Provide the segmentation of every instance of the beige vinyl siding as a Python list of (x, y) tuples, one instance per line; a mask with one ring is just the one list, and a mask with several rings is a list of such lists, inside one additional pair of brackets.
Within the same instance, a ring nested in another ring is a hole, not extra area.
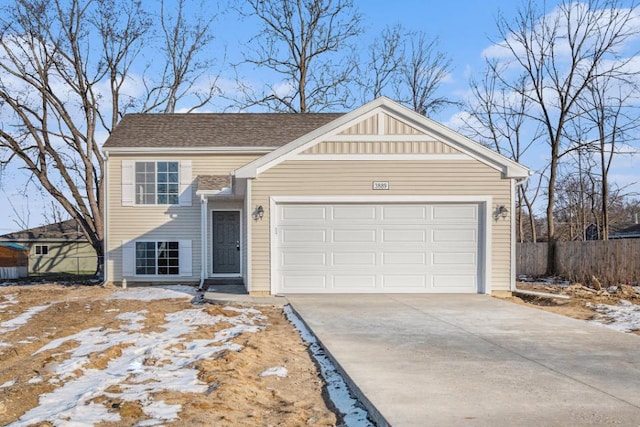
[[(283, 163), (262, 174), (252, 182), (252, 205), (263, 205), (266, 212), (262, 221), (252, 222), (252, 290), (257, 291), (270, 291), (270, 257), (269, 202), (271, 196), (399, 196), (403, 195), (420, 196), (492, 196), (489, 216), (497, 205), (511, 206), (511, 188), (509, 179), (501, 179), (501, 173), (475, 160), (462, 161), (439, 161), (433, 160), (411, 161), (299, 161), (291, 160)], [(492, 226), (491, 282), (492, 290), (508, 290), (510, 285), (510, 220), (491, 220)], [(372, 191), (372, 181), (389, 181), (390, 191)]]
[[(377, 135), (381, 134), (392, 135), (422, 135), (422, 132), (407, 124), (387, 114), (382, 113), (380, 114), (374, 114), (361, 121), (341, 132), (340, 135)], [(381, 124), (384, 128), (380, 129)]]
[(342, 135), (371, 135), (378, 134), (378, 116), (379, 115), (375, 114), (367, 118), (352, 126), (340, 133)]
[(385, 114), (385, 134), (390, 135), (418, 135), (422, 134), (422, 132), (395, 118)]
[[(198, 175), (225, 175), (257, 158), (256, 154), (218, 154), (200, 155), (111, 155), (109, 159), (108, 208), (108, 262), (106, 267), (109, 280), (122, 281), (122, 243), (136, 240), (166, 240), (175, 241), (188, 239), (192, 241), (192, 277), (137, 276), (136, 280), (145, 281), (194, 281), (199, 279), (201, 267), (200, 218), (200, 201), (196, 196), (195, 180)], [(122, 206), (121, 169), (122, 160), (175, 161), (192, 160), (192, 206), (156, 206), (152, 205), (134, 206)], [(210, 202), (209, 211), (214, 206)]]
[[(36, 275), (59, 274), (74, 274), (87, 275), (96, 273), (97, 261), (97, 255), (93, 247), (87, 242), (55, 242), (42, 240), (44, 241), (30, 243), (29, 258), (29, 275)], [(48, 252), (45, 256), (36, 254), (36, 246), (48, 246)]]
[(346, 142), (330, 141), (317, 144), (301, 153), (304, 154), (339, 154), (343, 155), (362, 154), (387, 154), (391, 153), (396, 154), (461, 154), (460, 151), (440, 141), (393, 141), (373, 142), (369, 141), (361, 142)]

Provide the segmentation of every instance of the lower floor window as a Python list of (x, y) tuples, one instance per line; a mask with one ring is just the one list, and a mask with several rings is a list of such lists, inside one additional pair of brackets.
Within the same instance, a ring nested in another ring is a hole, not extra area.
[(157, 242), (136, 242), (136, 275), (179, 275), (179, 242), (175, 241), (159, 241)]

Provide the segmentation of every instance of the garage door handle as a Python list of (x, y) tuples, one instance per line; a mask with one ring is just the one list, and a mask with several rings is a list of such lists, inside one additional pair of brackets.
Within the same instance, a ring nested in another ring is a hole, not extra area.
[(238, 252), (240, 249), (240, 244), (238, 240), (236, 243), (236, 248)]

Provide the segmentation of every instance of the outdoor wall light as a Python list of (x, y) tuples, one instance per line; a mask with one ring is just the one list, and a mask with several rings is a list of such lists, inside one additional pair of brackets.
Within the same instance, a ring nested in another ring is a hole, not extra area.
[(252, 216), (255, 221), (259, 220), (263, 220), (262, 219), (264, 215), (264, 210), (262, 205), (260, 205), (256, 207), (252, 214)]
[(501, 205), (497, 207), (494, 213), (494, 218), (496, 221), (501, 218), (506, 220), (508, 213), (508, 209), (504, 206), (506, 205)]

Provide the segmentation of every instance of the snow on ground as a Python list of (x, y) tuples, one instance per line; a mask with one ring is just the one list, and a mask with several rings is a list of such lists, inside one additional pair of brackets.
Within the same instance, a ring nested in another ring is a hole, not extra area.
[(10, 295), (5, 295), (3, 296), (4, 300), (4, 302), (0, 302), (0, 310), (4, 310), (5, 308), (9, 307), (14, 304), (17, 304), (18, 302), (15, 295), (9, 294)]
[(272, 376), (276, 376), (280, 378), (284, 378), (288, 376), (288, 371), (285, 367), (279, 366), (277, 367), (273, 367), (268, 369), (264, 371), (260, 374), (260, 377)]
[(180, 285), (170, 285), (166, 286), (138, 287), (123, 289), (113, 293), (109, 299), (137, 300), (146, 301), (179, 298), (188, 298), (190, 299), (198, 295), (198, 289), (192, 286)]
[[(4, 322), (0, 323), (0, 336), (8, 332), (14, 331), (24, 325), (36, 314), (48, 308), (51, 305), (47, 304), (46, 305), (36, 306), (30, 308), (21, 314), (11, 319)], [(11, 346), (0, 339), (0, 347), (6, 347)]]
[(587, 303), (588, 307), (592, 308), (602, 315), (602, 319), (596, 319), (597, 322), (602, 323), (606, 326), (622, 332), (630, 332), (636, 330), (640, 330), (640, 306), (632, 303), (626, 300), (620, 300), (618, 306), (603, 304), (597, 304)]
[(368, 419), (368, 413), (360, 406), (358, 401), (352, 397), (346, 383), (322, 348), (317, 341), (316, 337), (310, 332), (304, 324), (292, 310), (290, 306), (284, 306), (284, 311), (287, 318), (299, 332), (303, 341), (309, 344), (309, 348), (313, 357), (320, 368), (320, 372), (326, 383), (329, 396), (336, 408), (343, 416), (344, 425), (351, 427), (368, 427), (373, 425)]
[[(181, 405), (169, 404), (157, 399), (154, 394), (164, 391), (203, 393), (210, 385), (198, 380), (198, 370), (192, 367), (195, 361), (207, 358), (223, 350), (238, 351), (243, 347), (229, 341), (244, 332), (254, 333), (263, 329), (262, 323), (266, 318), (258, 310), (232, 308), (238, 316), (210, 315), (202, 309), (188, 309), (166, 314), (162, 332), (140, 333), (147, 310), (119, 314), (118, 318), (124, 325), (119, 329), (89, 328), (72, 335), (51, 341), (33, 354), (55, 349), (72, 340), (78, 344), (74, 348), (64, 351), (69, 357), (65, 360), (47, 367), (55, 373), (50, 383), (64, 383), (60, 387), (49, 393), (40, 396), (39, 405), (26, 413), (10, 426), (26, 426), (48, 421), (55, 426), (82, 425), (94, 425), (101, 422), (120, 422), (120, 416), (95, 400), (101, 396), (119, 400), (140, 402), (142, 410), (147, 417), (139, 426), (154, 426), (177, 420)], [(209, 339), (189, 339), (185, 337), (200, 326), (215, 325), (219, 323), (231, 324), (228, 328), (218, 331)], [(89, 365), (91, 355), (101, 354), (113, 346), (119, 346), (120, 353), (110, 360), (104, 369), (97, 369)], [(154, 292), (173, 298), (176, 291), (153, 288)], [(133, 289), (123, 293), (147, 298), (147, 293)]]

